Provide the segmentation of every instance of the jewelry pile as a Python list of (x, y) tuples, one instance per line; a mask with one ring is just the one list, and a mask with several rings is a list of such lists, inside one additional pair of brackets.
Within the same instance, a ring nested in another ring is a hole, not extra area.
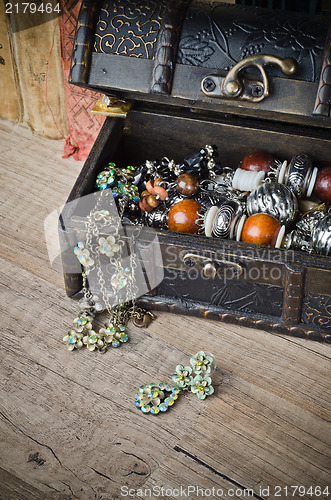
[(258, 152), (248, 154), (241, 162), (237, 170), (222, 166), (216, 159), (218, 155), (217, 147), (208, 145), (185, 159), (180, 164), (165, 157), (158, 161), (147, 161), (142, 166), (135, 168), (130, 166), (125, 169), (117, 169), (115, 164), (111, 163), (97, 176), (96, 189), (111, 189), (115, 197), (126, 195), (130, 202), (126, 204), (125, 215), (131, 223), (190, 234), (201, 234), (208, 237), (234, 240), (277, 248), (301, 250), (322, 255), (331, 255), (331, 165), (318, 169), (307, 155), (296, 155), (289, 162), (278, 160), (268, 153)]

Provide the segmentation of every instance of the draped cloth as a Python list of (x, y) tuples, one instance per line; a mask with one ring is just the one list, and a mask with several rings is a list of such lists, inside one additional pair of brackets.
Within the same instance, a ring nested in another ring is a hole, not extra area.
[(61, 42), (61, 49), (64, 80), (65, 94), (68, 125), (68, 135), (65, 141), (63, 155), (64, 159), (71, 155), (77, 160), (85, 160), (89, 153), (96, 139), (102, 125), (106, 117), (91, 114), (91, 110), (100, 95), (96, 92), (78, 87), (68, 83), (75, 32), (78, 16), (80, 8), (81, 0), (60, 0), (61, 10), (60, 20)]

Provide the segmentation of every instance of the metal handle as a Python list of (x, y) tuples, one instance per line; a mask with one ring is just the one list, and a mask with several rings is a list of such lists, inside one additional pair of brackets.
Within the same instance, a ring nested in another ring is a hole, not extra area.
[[(279, 66), (284, 74), (290, 76), (296, 73), (297, 68), (297, 64), (295, 60), (291, 58), (280, 58), (275, 56), (263, 54), (259, 54), (250, 56), (238, 62), (228, 73), (225, 78), (213, 75), (206, 76), (202, 81), (202, 90), (206, 95), (231, 98), (237, 98), (243, 100), (247, 100), (251, 102), (260, 102), (269, 95), (269, 85), (268, 78), (264, 66), (271, 64)], [(259, 69), (262, 77), (262, 82), (245, 79), (239, 77), (239, 72), (248, 67), (255, 67)]]

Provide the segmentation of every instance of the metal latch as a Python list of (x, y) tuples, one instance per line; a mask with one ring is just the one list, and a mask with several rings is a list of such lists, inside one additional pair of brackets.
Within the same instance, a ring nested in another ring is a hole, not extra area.
[(211, 258), (201, 255), (188, 252), (184, 255), (183, 260), (184, 265), (188, 267), (195, 267), (202, 272), (205, 277), (214, 278), (217, 276), (219, 277), (225, 274), (229, 278), (235, 277), (239, 277), (243, 272), (243, 266), (239, 263), (233, 261), (217, 259), (218, 258)]
[[(271, 64), (279, 66), (284, 74), (290, 76), (296, 73), (297, 68), (297, 64), (295, 60), (291, 58), (281, 58), (271, 55), (259, 54), (250, 56), (240, 61), (223, 77), (216, 75), (208, 75), (202, 79), (201, 87), (204, 94), (210, 97), (231, 98), (253, 102), (259, 102), (269, 96), (269, 84), (267, 75), (264, 66)], [(254, 67), (259, 69), (262, 77), (262, 81), (253, 80), (247, 79), (243, 77), (239, 78), (239, 72), (248, 67)]]
[(130, 101), (126, 101), (118, 99), (114, 97), (103, 94), (98, 100), (95, 104), (91, 111), (93, 114), (121, 118), (126, 118), (127, 114), (131, 107), (133, 103)]

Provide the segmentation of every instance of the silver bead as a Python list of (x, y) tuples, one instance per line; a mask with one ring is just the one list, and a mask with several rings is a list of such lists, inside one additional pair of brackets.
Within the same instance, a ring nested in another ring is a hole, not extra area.
[[(319, 224), (326, 216), (324, 211), (319, 209), (306, 213), (300, 221), (296, 224), (296, 228), (290, 233), (285, 237), (284, 246), (285, 249), (301, 250), (310, 253), (314, 252), (312, 235), (313, 236), (314, 229), (319, 226)], [(321, 237), (316, 232), (314, 239), (318, 247), (319, 244), (318, 242)]]
[(212, 235), (215, 237), (225, 239), (229, 238), (231, 230), (231, 226), (241, 213), (241, 208), (239, 203), (235, 201), (231, 200), (226, 200), (221, 206), (218, 210), (213, 221), (212, 228)]
[(312, 233), (311, 242), (312, 250), (318, 254), (327, 256), (331, 255), (331, 213), (320, 220), (314, 228)]
[(265, 182), (249, 194), (247, 198), (247, 212), (248, 216), (258, 213), (265, 213), (273, 216), (283, 225), (289, 227), (297, 217), (298, 205), (297, 199), (292, 190), (282, 184), (277, 183)]
[(292, 158), (285, 174), (284, 184), (291, 188), (298, 198), (302, 197), (307, 191), (310, 182), (313, 169), (311, 160), (306, 154), (300, 154), (302, 155), (297, 155)]
[(164, 207), (157, 207), (157, 208), (149, 212), (143, 212), (143, 221), (146, 226), (152, 227), (160, 229), (168, 229), (167, 216), (168, 218), (168, 209)]

